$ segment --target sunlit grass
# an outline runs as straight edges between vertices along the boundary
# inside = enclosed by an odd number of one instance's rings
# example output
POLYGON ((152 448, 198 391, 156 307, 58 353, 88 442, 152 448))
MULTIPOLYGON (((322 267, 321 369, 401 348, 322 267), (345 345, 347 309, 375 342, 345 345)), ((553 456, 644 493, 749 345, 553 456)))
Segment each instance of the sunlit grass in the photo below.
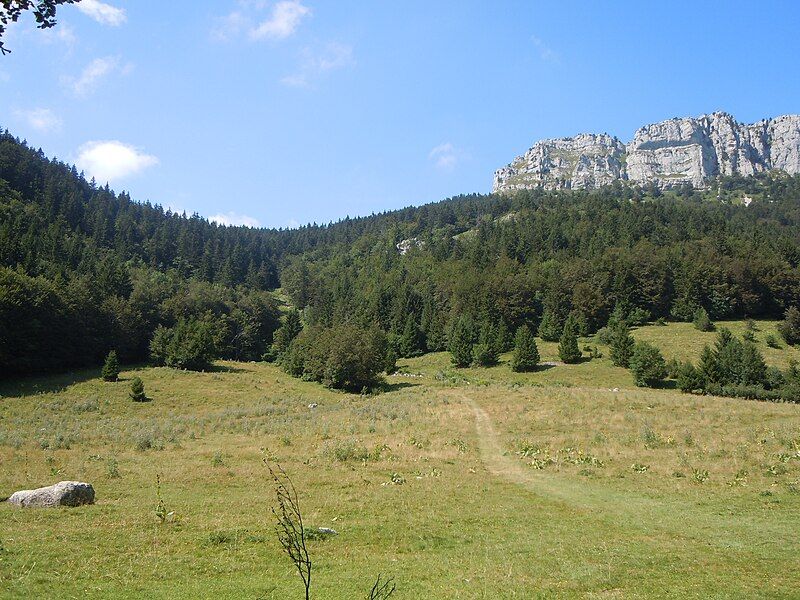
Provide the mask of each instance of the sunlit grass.
MULTIPOLYGON (((684 395, 676 391, 636 389, 628 373, 603 358, 569 366, 558 365, 529 374, 512 374, 505 361, 492 369, 452 369, 447 353, 400 361, 403 375, 388 378, 389 390, 376 396, 347 395, 288 377, 272 365, 224 362, 211 374, 146 368, 123 372, 123 382, 103 383, 95 371, 2 385, 0 405, 0 495, 65 479, 89 480, 98 492, 96 506, 61 510, 20 510, 0 505, 0 596, 166 598, 298 598, 299 581, 275 540, 270 511, 273 495, 261 459, 265 455, 281 463, 295 480, 308 524, 336 528, 338 537, 311 542, 317 598, 362 598, 379 572, 397 577, 399 598, 534 598, 538 597, 791 598, 800 583, 795 566, 800 544, 800 406, 684 395), (491 418, 499 450, 494 459, 513 466, 512 477, 487 467, 485 441, 477 437, 472 402, 491 418), (127 400, 129 379, 139 375, 152 402, 139 404, 127 400), (174 520, 160 525, 156 516, 156 475, 161 474, 163 499, 174 520)), ((633 335, 659 344, 667 357, 696 358, 706 337, 685 324, 639 328, 633 335)), ((769 364, 788 365, 789 350, 769 352, 761 345, 769 364)), ((556 344, 541 343, 543 361, 557 361, 556 344)), ((774 326, 760 323, 757 339, 774 326)))

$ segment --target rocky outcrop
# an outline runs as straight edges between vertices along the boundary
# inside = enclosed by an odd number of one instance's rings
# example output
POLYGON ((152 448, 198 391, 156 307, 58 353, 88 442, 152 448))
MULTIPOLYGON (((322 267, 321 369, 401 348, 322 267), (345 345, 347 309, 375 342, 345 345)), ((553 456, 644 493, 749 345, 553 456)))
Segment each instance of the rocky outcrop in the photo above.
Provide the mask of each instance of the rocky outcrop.
POLYGON ((583 134, 574 137, 539 141, 524 155, 516 158, 511 164, 496 171, 493 188, 495 193, 540 187, 546 189, 594 189, 618 180, 625 180, 640 184, 654 184, 663 189, 689 184, 702 189, 712 178, 722 175, 750 175, 777 168, 791 174, 800 173, 800 115, 787 115, 749 125, 740 124, 730 114, 719 112, 695 118, 678 118, 642 127, 636 132, 632 141, 625 146, 618 138, 607 135, 583 134))
POLYGON ((583 134, 570 138, 538 141, 524 156, 518 158, 510 165, 497 171, 495 175, 495 192, 499 189, 509 190, 542 187, 549 189, 594 188, 609 184, 622 176, 625 147, 617 138, 608 135, 583 134))
POLYGON ((94 504, 95 494, 92 484, 70 481, 63 481, 54 485, 37 489, 17 491, 8 499, 9 503, 22 507, 51 507, 66 506, 73 507, 88 504, 94 504))

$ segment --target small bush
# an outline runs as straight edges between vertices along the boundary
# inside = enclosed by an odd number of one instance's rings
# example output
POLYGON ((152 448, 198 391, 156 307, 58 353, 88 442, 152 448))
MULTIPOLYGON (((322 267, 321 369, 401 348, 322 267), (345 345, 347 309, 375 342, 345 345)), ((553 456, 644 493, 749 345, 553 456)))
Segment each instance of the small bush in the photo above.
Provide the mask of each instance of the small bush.
POLYGON ((131 383, 129 395, 130 399, 136 402, 144 402, 148 400, 144 390, 144 385, 142 381, 139 377, 135 377, 131 383))
POLYGON ((774 334, 768 334, 765 338, 765 342, 768 347, 776 349, 780 348, 779 342, 777 338, 774 334))
POLYGON ((107 476, 113 479, 121 477, 118 466, 118 462, 116 458, 112 457, 106 461, 106 468, 107 476))

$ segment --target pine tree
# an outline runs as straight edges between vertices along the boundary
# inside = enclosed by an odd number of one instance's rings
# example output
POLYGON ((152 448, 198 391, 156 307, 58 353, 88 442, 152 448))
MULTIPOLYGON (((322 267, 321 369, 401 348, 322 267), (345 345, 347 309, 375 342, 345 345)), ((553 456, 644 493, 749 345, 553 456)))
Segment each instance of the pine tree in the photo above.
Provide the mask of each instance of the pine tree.
POLYGON ((741 355, 740 382, 742 385, 757 386, 765 386, 767 378, 767 368, 763 356, 753 343, 748 342, 743 345, 741 355))
POLYGON ((559 356, 562 361, 567 364, 576 363, 580 360, 581 354, 578 343, 575 319, 571 315, 565 323, 563 332, 559 341, 559 356))
POLYGON ((538 365, 540 358, 535 338, 527 325, 523 325, 517 331, 515 337, 515 346, 511 366, 512 370, 516 372, 526 372, 533 371, 538 365))
POLYGON ((424 350, 423 345, 422 332, 417 323, 413 314, 408 314, 406 318, 402 334, 399 339, 398 346, 400 355, 406 358, 410 357, 419 356, 424 350))
POLYGON ((497 365, 502 344, 500 337, 499 330, 494 324, 485 324, 482 329, 478 344, 473 348, 474 360, 477 365, 487 367, 497 365))
POLYGON ((279 359, 285 353, 292 341, 299 335, 303 328, 299 311, 293 309, 287 313, 284 322, 274 334, 273 348, 274 354, 279 359))
POLYGON ((469 366, 473 359, 473 334, 471 321, 462 315, 455 323, 452 330, 449 341, 448 348, 452 355, 451 359, 454 366, 461 368, 469 366))
POLYGON ((133 401, 138 402, 143 402, 148 401, 144 390, 144 386, 142 381, 139 377, 135 377, 131 383, 129 396, 133 401))
POLYGON ((384 368, 385 373, 391 375, 397 371, 397 353, 391 345, 387 345, 387 352, 386 352, 384 368))
POLYGON ((610 332, 610 356, 612 363, 616 366, 627 368, 635 345, 635 341, 624 321, 615 321, 610 332))
POLYGON ((714 331, 715 327, 713 323, 712 323, 706 310, 702 307, 696 310, 694 315, 693 322, 694 327, 700 331, 707 332, 714 331))
POLYGON ((638 342, 635 346, 634 351, 630 360, 630 368, 633 375, 635 384, 641 387, 654 387, 658 385, 666 378, 667 374, 666 363, 659 349, 650 343, 644 342, 638 342))
POLYGON ((102 377, 104 381, 111 382, 117 381, 120 373, 120 365, 115 351, 111 349, 106 359, 102 371, 102 377))
POLYGON ((788 345, 795 345, 800 343, 800 311, 797 307, 793 306, 786 310, 783 321, 778 326, 779 333, 780 333, 788 345))
POLYGON ((562 333, 562 329, 555 314, 550 309, 545 309, 538 330, 538 334, 541 339, 545 341, 558 341, 562 333))

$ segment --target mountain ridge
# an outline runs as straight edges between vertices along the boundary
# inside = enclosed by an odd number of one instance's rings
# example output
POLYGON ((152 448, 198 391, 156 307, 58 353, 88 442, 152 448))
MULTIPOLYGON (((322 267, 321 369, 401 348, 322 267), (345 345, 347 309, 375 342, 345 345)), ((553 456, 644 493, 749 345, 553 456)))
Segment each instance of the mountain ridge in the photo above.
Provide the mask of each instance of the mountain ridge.
POLYGON ((739 123, 729 112, 715 112, 697 117, 678 117, 640 127, 628 144, 612 135, 584 133, 569 137, 539 140, 526 153, 494 173, 493 192, 508 192, 524 189, 595 189, 620 180, 642 185, 654 185, 663 190, 689 185, 695 188, 704 188, 712 178, 722 175, 748 175, 779 169, 790 174, 800 173, 800 115, 784 115, 748 124, 739 123))

